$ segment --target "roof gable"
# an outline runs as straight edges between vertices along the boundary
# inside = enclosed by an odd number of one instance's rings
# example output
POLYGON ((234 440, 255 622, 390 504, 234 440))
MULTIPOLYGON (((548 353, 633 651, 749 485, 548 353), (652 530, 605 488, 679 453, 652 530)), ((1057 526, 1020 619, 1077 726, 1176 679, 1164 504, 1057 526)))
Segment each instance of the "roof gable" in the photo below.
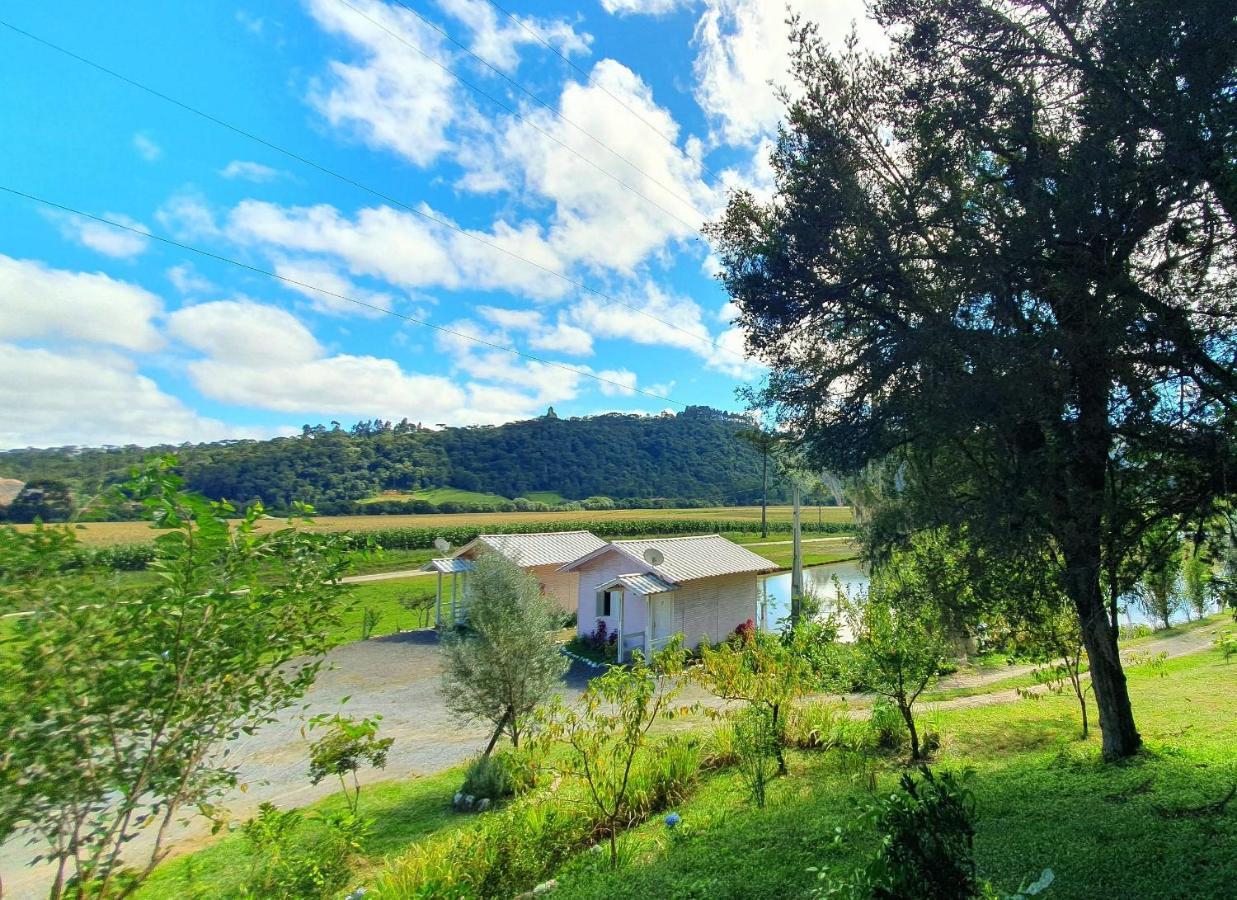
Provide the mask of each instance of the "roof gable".
POLYGON ((587 531, 572 531, 523 534, 494 534, 480 535, 455 553, 454 558, 469 558, 482 548, 495 552, 523 567, 531 567, 549 565, 563 565, 607 545, 605 541, 587 531))
POLYGON ((748 573, 757 574, 776 571, 779 567, 747 549, 719 535, 693 537, 661 538, 614 541, 561 567, 560 571, 573 571, 602 556, 614 552, 623 554, 671 584, 705 578, 748 573), (657 549, 664 558, 658 566, 652 566, 643 558, 648 549, 657 549))

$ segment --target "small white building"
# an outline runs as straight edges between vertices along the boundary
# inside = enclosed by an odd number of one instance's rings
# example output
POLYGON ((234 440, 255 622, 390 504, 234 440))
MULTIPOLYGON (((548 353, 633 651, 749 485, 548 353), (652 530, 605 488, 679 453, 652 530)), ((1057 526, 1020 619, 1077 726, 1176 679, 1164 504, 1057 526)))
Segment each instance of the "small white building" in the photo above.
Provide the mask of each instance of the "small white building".
POLYGON ((605 546, 607 542, 587 531, 571 531, 527 534, 503 534, 481 535, 462 547, 449 557, 433 559, 422 568, 427 571, 437 572, 436 623, 463 621, 466 612, 468 599, 468 575, 478 552, 496 552, 538 578, 542 594, 552 598, 564 612, 574 612, 577 604, 579 574, 559 571, 563 564, 579 558, 605 546), (444 596, 444 576, 450 576, 450 597, 444 596))
POLYGON ((558 569, 560 573, 578 576, 578 633, 582 638, 594 632, 599 620, 605 622, 608 633, 617 633, 618 661, 626 661, 634 649, 641 649, 646 658, 677 634, 682 634, 685 646, 692 649, 704 640, 720 641, 749 619, 756 619, 761 576, 779 568, 766 559, 718 535, 707 536, 614 541, 597 548, 558 569))

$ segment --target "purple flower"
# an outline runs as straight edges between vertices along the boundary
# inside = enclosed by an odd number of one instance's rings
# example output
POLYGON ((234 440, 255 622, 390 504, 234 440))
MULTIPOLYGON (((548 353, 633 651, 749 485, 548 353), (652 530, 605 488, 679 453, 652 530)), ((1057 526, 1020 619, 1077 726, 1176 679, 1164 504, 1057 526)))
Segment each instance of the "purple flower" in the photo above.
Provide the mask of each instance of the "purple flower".
POLYGON ((672 829, 681 823, 681 816, 676 812, 671 812, 665 817, 664 821, 667 827, 672 829))

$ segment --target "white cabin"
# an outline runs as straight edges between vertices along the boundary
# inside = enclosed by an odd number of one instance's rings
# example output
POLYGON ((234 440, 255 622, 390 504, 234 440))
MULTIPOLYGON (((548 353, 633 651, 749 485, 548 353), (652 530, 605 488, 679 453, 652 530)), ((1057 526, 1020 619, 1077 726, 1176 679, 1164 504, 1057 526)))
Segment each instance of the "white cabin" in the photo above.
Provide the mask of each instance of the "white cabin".
POLYGON ((436 623, 464 621, 468 598, 468 574, 478 553, 488 551, 498 553, 538 578, 542 594, 552 598, 565 613, 576 610, 579 574, 559 571, 563 565, 606 545, 605 541, 587 531, 572 531, 527 534, 501 534, 481 535, 462 547, 449 557, 434 559, 424 566, 424 570, 437 572, 436 623), (450 575, 450 597, 444 595, 444 575, 450 575))
POLYGON ((694 648, 704 641, 721 641, 749 619, 756 619, 761 576, 779 568, 767 560, 719 535, 707 536, 614 541, 600 547, 561 567, 558 572, 578 576, 578 634, 584 638, 594 631, 599 621, 605 621, 608 632, 617 634, 618 662, 626 661, 633 650, 640 649, 647 658, 676 634, 682 634, 685 647, 694 648))

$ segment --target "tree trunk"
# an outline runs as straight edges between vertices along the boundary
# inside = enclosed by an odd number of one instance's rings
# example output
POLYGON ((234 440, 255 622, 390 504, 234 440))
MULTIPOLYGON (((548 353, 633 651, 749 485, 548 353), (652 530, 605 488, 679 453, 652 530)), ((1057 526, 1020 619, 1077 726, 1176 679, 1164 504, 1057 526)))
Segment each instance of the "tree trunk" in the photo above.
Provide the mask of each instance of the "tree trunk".
POLYGON ((508 720, 508 715, 505 714, 498 724, 483 754, 483 757, 489 757, 493 750, 499 738, 504 731, 508 720))
POLYGON ((912 760, 918 761, 921 757, 920 750, 919 738, 910 705, 899 700, 899 707, 909 731, 912 752, 911 756, 912 760))

